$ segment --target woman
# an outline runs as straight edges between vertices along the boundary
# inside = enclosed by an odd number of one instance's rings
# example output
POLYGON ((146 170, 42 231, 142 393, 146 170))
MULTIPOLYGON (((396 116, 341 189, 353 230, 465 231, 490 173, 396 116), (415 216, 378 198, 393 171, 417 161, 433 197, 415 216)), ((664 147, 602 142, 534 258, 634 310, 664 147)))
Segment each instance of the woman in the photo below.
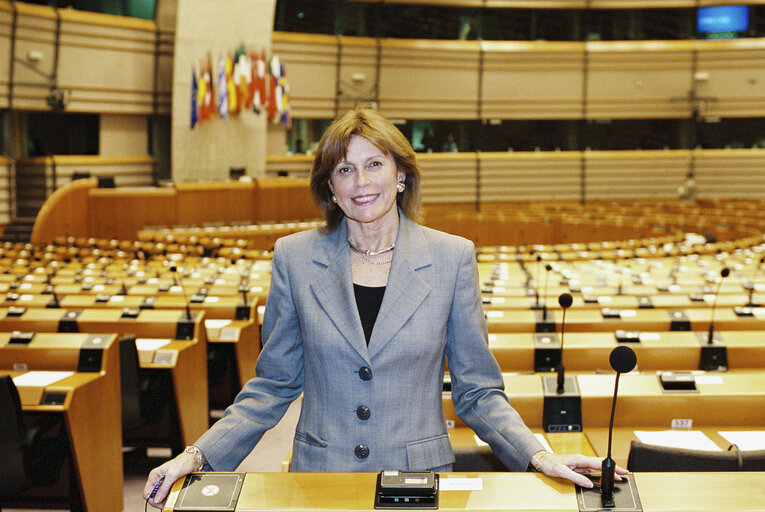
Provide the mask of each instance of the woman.
POLYGON ((264 346, 256 366, 257 377, 249 381, 221 419, 188 450, 150 473, 144 493, 147 497, 161 475, 167 475, 154 501, 161 504, 175 479, 204 466, 219 471, 234 470, 265 433, 279 421, 290 403, 304 393, 302 408, 294 439, 291 466, 292 471, 354 471, 375 472, 385 469, 449 471, 454 459, 445 424, 441 393, 445 361, 448 357, 455 411, 487 443, 510 470, 525 470, 530 466, 548 475, 567 478, 589 488, 593 483, 580 473, 600 469, 601 459, 576 455, 557 455, 546 452, 507 401, 498 364, 489 352, 473 242, 415 224, 420 198, 420 177, 413 149, 397 128, 375 111, 359 107, 338 118, 321 138, 311 173, 311 194, 328 223, 324 228, 291 235, 277 241, 272 264, 272 280, 263 325, 264 346))

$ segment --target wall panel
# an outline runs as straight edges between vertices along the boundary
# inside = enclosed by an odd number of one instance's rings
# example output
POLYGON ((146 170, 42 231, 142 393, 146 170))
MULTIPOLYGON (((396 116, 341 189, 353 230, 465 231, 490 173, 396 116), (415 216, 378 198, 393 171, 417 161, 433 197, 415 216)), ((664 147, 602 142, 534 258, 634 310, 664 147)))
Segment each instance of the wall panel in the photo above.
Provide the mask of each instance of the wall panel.
POLYGON ((338 59, 338 40, 332 36, 285 33, 274 33, 272 50, 286 65, 290 89, 290 105, 292 116, 296 118, 334 118, 338 59), (294 96, 291 91, 301 91, 294 96))
POLYGON ((587 119, 662 118, 681 118, 690 116, 690 104, 688 98, 691 88, 693 51, 692 41, 655 41, 633 42, 595 42, 587 43, 588 70, 585 113, 587 119))
POLYGON ((584 43, 511 42, 513 43, 485 42, 481 45, 484 52, 480 118, 519 119, 578 119, 582 117, 583 76, 584 66, 584 43))
POLYGON ((697 90, 698 97, 703 102, 702 115, 709 117, 758 117, 765 116, 765 39, 742 39, 723 41, 698 41, 697 90))
POLYGON ((418 154, 417 158, 421 173, 422 183, 422 203, 436 203, 473 202, 477 201, 477 162, 475 153, 424 153, 418 154))
POLYGON ((481 153, 481 201, 578 201, 581 197, 581 152, 556 152, 552 153, 534 152, 514 152, 512 153, 481 153))
POLYGON ((391 118, 414 119, 475 119, 478 115, 478 77, 480 46, 477 41, 439 41, 382 39, 379 109, 382 113, 391 118))
POLYGON ((677 199, 677 187, 681 185, 690 166, 692 152, 685 150, 658 151, 588 151, 584 153, 585 169, 585 191, 587 200, 655 199, 677 199))

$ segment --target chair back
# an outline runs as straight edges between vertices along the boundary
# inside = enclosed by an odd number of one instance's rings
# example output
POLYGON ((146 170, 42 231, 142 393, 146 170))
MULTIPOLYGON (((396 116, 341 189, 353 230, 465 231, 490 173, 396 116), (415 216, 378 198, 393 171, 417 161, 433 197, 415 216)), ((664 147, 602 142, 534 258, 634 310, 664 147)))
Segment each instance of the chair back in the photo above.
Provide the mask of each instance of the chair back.
POLYGON ((674 472, 737 471, 744 470, 745 465, 743 461, 746 452, 738 452, 738 450, 720 451, 710 451, 683 449, 647 444, 632 440, 630 447, 627 466, 628 471, 641 472, 674 472))
POLYGON ((121 402, 122 414, 122 428, 124 432, 134 429, 143 424, 140 405, 139 362, 135 340, 135 336, 130 335, 119 338, 120 361, 121 402))
POLYGON ((26 429, 22 414, 20 397, 11 377, 3 374, 0 379, 0 497, 10 497, 18 494, 32 484, 27 475, 25 463, 26 441, 26 429))

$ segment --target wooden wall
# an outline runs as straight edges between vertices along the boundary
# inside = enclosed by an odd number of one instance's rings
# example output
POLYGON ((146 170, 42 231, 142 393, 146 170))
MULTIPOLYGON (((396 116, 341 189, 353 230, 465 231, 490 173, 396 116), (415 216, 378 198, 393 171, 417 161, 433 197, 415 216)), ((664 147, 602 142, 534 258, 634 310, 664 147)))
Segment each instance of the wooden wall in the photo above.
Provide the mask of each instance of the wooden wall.
MULTIPOLYGON (((676 199, 678 186, 683 182, 687 172, 693 170, 698 184, 700 198, 765 198, 765 149, 726 149, 720 150, 698 149, 691 150, 508 152, 456 153, 422 153, 417 156, 423 179, 423 200, 424 204, 453 203, 474 203, 500 201, 590 201, 633 199, 652 200, 676 199)), ((299 155, 292 157, 268 157, 267 176, 275 176, 278 171, 288 171, 290 176, 308 178, 312 157, 299 155)))
POLYGON ((137 232, 149 226, 202 225, 208 223, 256 223, 289 219, 294 220, 313 219, 319 217, 310 199, 307 181, 303 179, 279 178, 246 181, 182 183, 172 187, 136 187, 98 188, 97 178, 69 181, 53 193, 40 211, 33 228, 32 241, 38 243, 51 241, 60 236, 89 237, 126 240, 138 240, 137 232))
POLYGON ((71 90, 67 111, 100 113, 169 114, 171 102, 170 75, 172 68, 172 34, 159 32, 154 21, 67 9, 60 9, 17 2, 0 1, 0 54, 4 63, 0 68, 0 108, 9 108, 11 101, 13 109, 30 110, 50 110, 45 100, 50 90, 50 84, 45 75, 57 74, 58 87, 71 90), (16 38, 14 53, 16 60, 13 70, 13 89, 11 98, 9 83, 10 77, 11 34, 14 22, 14 10, 16 38), (60 33, 58 63, 55 67, 56 41, 56 24, 60 18, 60 33), (39 60, 30 60, 30 54, 40 56, 39 60))
POLYGON ((291 106, 295 118, 331 118, 360 99, 375 100, 380 111, 390 118, 417 119, 586 119, 691 118, 696 110, 701 117, 757 117, 765 115, 765 38, 722 40, 549 42, 411 40, 340 37, 273 32, 273 48, 289 66, 291 106), (340 90, 340 101, 335 102, 335 91, 340 90))

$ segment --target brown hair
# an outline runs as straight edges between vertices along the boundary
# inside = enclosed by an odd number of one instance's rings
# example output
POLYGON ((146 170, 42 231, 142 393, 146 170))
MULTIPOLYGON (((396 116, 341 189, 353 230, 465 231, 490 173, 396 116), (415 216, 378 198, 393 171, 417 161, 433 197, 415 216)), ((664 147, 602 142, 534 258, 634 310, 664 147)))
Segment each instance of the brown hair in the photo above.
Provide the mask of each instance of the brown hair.
POLYGON ((420 186, 420 173, 412 146, 396 126, 375 110, 367 107, 359 106, 336 118, 323 135, 318 145, 311 171, 310 187, 314 203, 328 224, 322 229, 326 232, 333 232, 340 223, 344 215, 343 211, 332 201, 332 193, 328 185, 332 171, 339 162, 346 157, 351 135, 358 135, 366 139, 379 149, 393 158, 398 170, 405 174, 405 191, 397 194, 397 204, 406 216, 414 220, 418 220, 421 195, 420 186))

